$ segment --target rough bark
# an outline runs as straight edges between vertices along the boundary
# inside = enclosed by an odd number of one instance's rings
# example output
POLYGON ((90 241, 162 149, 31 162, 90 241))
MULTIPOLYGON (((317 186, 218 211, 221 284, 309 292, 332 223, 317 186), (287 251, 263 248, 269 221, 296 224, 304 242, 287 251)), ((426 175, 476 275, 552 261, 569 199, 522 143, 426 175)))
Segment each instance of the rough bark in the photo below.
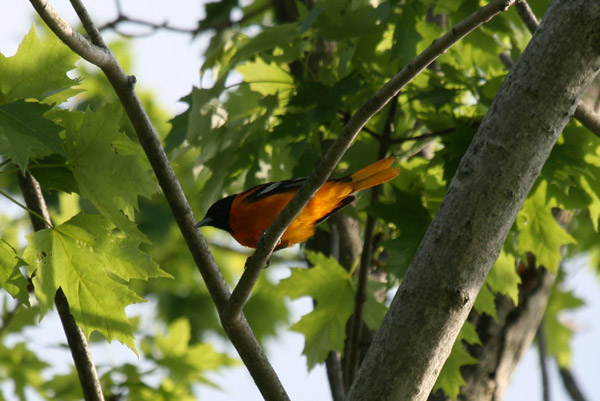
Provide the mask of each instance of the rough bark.
MULTIPOLYGON (((520 286, 519 305, 515 306, 510 299, 500 295, 496 298, 497 320, 485 315, 480 315, 473 311, 469 317, 469 321, 474 324, 481 340, 482 344, 469 347, 470 353, 478 359, 478 364, 465 366, 460 370, 466 383, 461 389, 458 399, 462 401, 501 401, 515 368, 532 342, 542 319, 556 276, 543 268, 535 266, 535 259, 531 255, 528 265, 522 264, 519 268, 523 282, 520 286)), ((451 401, 441 390, 429 397, 429 401, 451 401)))
POLYGON ((431 224, 382 325, 362 365, 356 380, 348 396, 348 400, 421 400, 426 399, 489 270, 496 259, 507 234, 519 210, 563 128, 573 114, 583 92, 600 68, 600 5, 599 1, 579 0, 560 0, 552 2, 542 23, 522 56, 511 70, 457 170, 438 213, 431 224))

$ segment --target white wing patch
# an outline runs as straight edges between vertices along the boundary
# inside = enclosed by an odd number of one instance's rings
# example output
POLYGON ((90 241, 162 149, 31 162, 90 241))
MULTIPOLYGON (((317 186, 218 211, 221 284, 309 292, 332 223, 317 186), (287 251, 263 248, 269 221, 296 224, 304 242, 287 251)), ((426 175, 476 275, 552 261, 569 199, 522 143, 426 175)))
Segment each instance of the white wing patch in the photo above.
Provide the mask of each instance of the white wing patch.
POLYGON ((247 199, 254 201, 264 197, 275 193, 279 193, 287 191, 287 190, 300 187, 307 179, 306 177, 297 178, 288 180, 271 183, 266 185, 250 195, 247 199))

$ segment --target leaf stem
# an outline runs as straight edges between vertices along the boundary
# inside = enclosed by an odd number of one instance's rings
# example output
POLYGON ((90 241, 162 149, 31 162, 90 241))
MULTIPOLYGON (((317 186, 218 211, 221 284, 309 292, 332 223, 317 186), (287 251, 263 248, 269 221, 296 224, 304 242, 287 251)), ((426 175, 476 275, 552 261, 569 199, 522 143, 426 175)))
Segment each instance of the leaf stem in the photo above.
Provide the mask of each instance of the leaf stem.
POLYGON ((50 221, 45 218, 40 214, 23 204, 11 196, 7 193, 1 190, 0 189, 0 194, 27 212, 32 216, 44 223, 46 227, 53 227, 53 226, 50 222, 50 221))

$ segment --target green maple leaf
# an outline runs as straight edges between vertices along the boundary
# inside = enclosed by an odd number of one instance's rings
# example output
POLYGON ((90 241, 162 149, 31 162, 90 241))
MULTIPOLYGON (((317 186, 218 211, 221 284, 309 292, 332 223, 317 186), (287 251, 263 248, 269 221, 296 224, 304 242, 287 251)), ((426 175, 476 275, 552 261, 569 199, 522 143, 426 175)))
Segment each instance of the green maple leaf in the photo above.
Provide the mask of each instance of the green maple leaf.
POLYGON ((241 61, 248 59, 261 52, 272 49, 276 47, 283 48, 290 45, 300 34, 299 28, 297 23, 287 23, 267 28, 251 39, 237 51, 231 61, 231 65, 234 65, 241 61))
POLYGON ((556 221, 551 212, 551 208, 546 202, 547 181, 541 181, 538 185, 535 191, 525 202, 517 218, 517 226, 519 230, 517 250, 522 253, 531 252, 535 255, 538 263, 550 271, 556 273, 561 258, 560 248, 562 245, 576 242, 556 221))
POLYGON ((170 373, 170 378, 181 382, 200 381, 213 385, 215 384, 205 376, 206 371, 215 370, 224 367, 236 366, 239 362, 226 354, 218 352, 209 344, 204 343, 190 344, 191 334, 191 327, 188 318, 180 318, 169 325, 167 335, 157 334, 155 341, 156 349, 150 351, 148 343, 145 347, 148 352, 148 356, 155 360, 158 364, 169 369, 170 373))
POLYGON ((581 176, 580 179, 580 184, 582 188, 591 198, 591 202, 588 207, 591 222, 595 231, 598 231, 598 221, 600 217, 600 196, 598 192, 598 178, 591 179, 581 176), (595 182, 594 189, 591 182, 595 182))
POLYGON ((460 372, 462 366, 475 364, 479 361, 466 351, 462 342, 464 341, 471 344, 481 344, 480 340, 476 332, 474 325, 467 321, 463 326, 452 348, 451 353, 444 365, 433 389, 434 392, 441 388, 444 393, 452 399, 456 400, 460 391, 460 387, 465 384, 465 382, 460 372))
POLYGON ((495 302, 495 295, 485 283, 481 288, 479 293, 475 301, 474 306, 475 310, 482 315, 483 313, 487 314, 497 320, 497 316, 495 302))
POLYGON ((572 310, 580 307, 585 304, 580 298, 576 297, 572 291, 561 291, 559 286, 554 286, 544 315, 544 328, 547 335, 547 345, 548 353, 555 357, 560 367, 569 367, 571 363, 571 355, 570 342, 574 330, 560 320, 560 314, 567 310, 572 310))
POLYGON ((36 232, 27 236, 28 245, 22 257, 37 271, 33 280, 36 294, 43 314, 52 307, 56 290, 61 287, 69 302, 70 312, 88 338, 92 331, 96 330, 103 334, 110 342, 115 339, 135 350, 132 325, 125 314, 124 308, 130 304, 145 301, 123 284, 133 278, 145 280, 152 277, 169 277, 147 255, 138 249, 139 241, 127 238, 109 227, 101 215, 88 215, 80 213, 61 225, 36 232))
MULTIPOLYGON (((3 382, 7 377, 12 380, 14 387, 14 394, 21 401, 26 401, 28 398, 25 393, 27 387, 39 390, 43 387, 44 379, 41 374, 42 370, 48 367, 47 363, 40 360, 35 353, 27 349, 26 343, 18 343, 8 349, 4 344, 0 344, 0 366, 3 372, 3 382)), ((0 399, 3 399, 0 393, 0 399)))
MULTIPOLYGON (((69 78, 66 73, 75 68, 74 62, 80 58, 74 53, 54 35, 50 35, 43 40, 39 39, 33 26, 20 45, 16 54, 8 58, 0 54, 0 99, 0 104, 19 99, 26 99, 33 98, 41 100, 71 87, 78 82, 69 78)), ((65 100, 59 97, 53 100, 61 101, 65 100)))
POLYGON ((7 243, 0 239, 0 287, 3 288, 22 303, 29 306, 29 296, 27 288, 28 282, 19 269, 21 262, 17 256, 14 249, 7 243))
POLYGON ((244 81, 250 85, 251 90, 259 93, 265 96, 284 92, 287 93, 293 88, 294 82, 292 75, 288 72, 283 70, 280 65, 273 62, 268 63, 257 57, 256 60, 248 62, 235 68, 244 77, 244 81))
POLYGON ((78 184, 82 196, 86 198, 105 216, 120 229, 137 239, 145 240, 144 236, 130 219, 138 208, 138 196, 150 197, 158 188, 146 168, 146 163, 140 161, 140 157, 131 148, 139 148, 138 144, 134 146, 126 136, 119 132, 119 121, 123 111, 118 104, 111 104, 96 112, 87 110, 78 130, 67 129, 65 147, 74 177, 78 184), (123 147, 122 143, 131 143, 123 147))
POLYGON ((10 158, 24 173, 30 158, 47 156, 55 153, 61 155, 65 154, 59 134, 61 128, 44 117, 44 113, 48 111, 50 107, 37 103, 20 100, 8 104, 0 105, 0 154, 10 158))
POLYGON ((491 269, 486 279, 486 283, 494 292, 502 294, 510 298, 515 306, 518 305, 519 289, 518 287, 521 282, 521 279, 516 270, 516 261, 514 257, 503 249, 502 250, 496 262, 491 269))
POLYGON ((308 258, 315 267, 308 269, 292 269, 292 275, 279 283, 277 287, 278 292, 293 299, 308 295, 314 298, 316 305, 314 310, 291 327, 292 330, 302 333, 305 337, 305 346, 303 352, 307 359, 308 368, 312 369, 316 364, 325 360, 329 351, 342 351, 346 334, 346 324, 354 309, 354 298, 355 290, 351 274, 339 265, 336 259, 312 252, 306 252, 308 258))

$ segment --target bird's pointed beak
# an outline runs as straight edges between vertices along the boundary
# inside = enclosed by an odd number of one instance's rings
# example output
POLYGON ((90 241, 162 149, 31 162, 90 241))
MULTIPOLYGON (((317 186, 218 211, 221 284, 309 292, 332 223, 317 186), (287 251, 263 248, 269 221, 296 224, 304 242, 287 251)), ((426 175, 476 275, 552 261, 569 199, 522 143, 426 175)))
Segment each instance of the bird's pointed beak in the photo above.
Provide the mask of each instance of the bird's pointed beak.
POLYGON ((200 227, 212 225, 210 224, 214 222, 214 218, 210 217, 206 217, 203 219, 195 225, 196 228, 200 228, 200 227))

